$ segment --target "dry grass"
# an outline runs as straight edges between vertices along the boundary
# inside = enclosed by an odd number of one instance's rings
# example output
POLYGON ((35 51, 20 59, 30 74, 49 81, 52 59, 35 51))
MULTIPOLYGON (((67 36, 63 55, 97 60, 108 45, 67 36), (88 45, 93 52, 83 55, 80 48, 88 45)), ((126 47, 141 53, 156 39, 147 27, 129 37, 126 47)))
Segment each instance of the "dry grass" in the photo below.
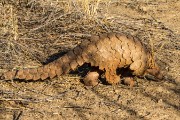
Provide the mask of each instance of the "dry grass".
POLYGON ((106 32, 110 31, 106 25, 107 21, 105 21, 106 17, 104 16, 99 16, 97 13, 99 9, 100 12, 99 4, 106 4, 110 2, 98 0, 89 0, 75 1, 67 0, 69 1, 57 0, 46 0, 44 1, 40 0, 36 2, 34 1, 26 1, 6 2, 1 4, 0 8, 2 13, 1 14, 2 21, 1 26, 1 34, 2 48, 2 52, 3 56, 2 61, 6 60, 10 66, 4 65, 4 68, 9 68, 9 69, 22 67, 22 63, 25 66, 36 66, 41 64, 51 54, 57 53, 58 51, 52 47, 52 51, 49 55, 49 49, 46 53, 42 52, 44 48, 41 44, 44 39, 48 39, 46 41, 48 46, 56 46, 59 44, 64 44, 63 46, 59 46, 61 50, 69 49, 73 47, 78 43, 80 39, 91 36, 89 34, 96 34, 100 32, 106 32), (64 42, 56 43, 60 40, 56 38, 60 38, 64 42), (60 29, 55 30, 57 25, 60 29), (36 63, 31 63, 32 59, 36 63), (37 41, 35 43, 29 41, 37 41), (30 63, 26 64, 28 60, 30 63), (84 30, 86 32, 80 32, 84 30), (50 30, 53 26, 52 31, 50 30), (78 26, 82 24, 85 25, 78 26), (13 63, 15 66, 13 67, 13 63), (3 47, 8 46, 5 48, 3 47))

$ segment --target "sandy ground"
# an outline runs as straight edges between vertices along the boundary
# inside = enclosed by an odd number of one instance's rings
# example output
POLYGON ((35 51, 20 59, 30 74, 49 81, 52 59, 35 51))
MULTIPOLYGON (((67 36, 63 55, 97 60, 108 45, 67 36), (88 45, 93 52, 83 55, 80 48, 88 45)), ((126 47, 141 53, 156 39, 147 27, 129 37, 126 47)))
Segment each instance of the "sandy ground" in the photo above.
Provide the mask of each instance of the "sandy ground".
POLYGON ((111 32, 122 32, 139 37, 145 43, 153 47, 157 61, 165 75, 165 80, 158 82, 145 79, 136 78, 136 85, 132 88, 120 84, 116 86, 106 85, 101 83, 97 86, 93 88, 89 88, 80 82, 81 77, 77 74, 83 70, 80 70, 74 74, 65 75, 59 78, 55 78, 51 80, 33 82, 21 81, 0 81, 0 119, 5 120, 62 120, 69 120, 73 119, 82 120, 102 120, 140 120, 180 120, 180 42, 180 1, 176 0, 142 0, 138 1, 124 0, 101 1, 97 9, 97 13, 90 12, 86 9, 79 9, 82 7, 75 2, 70 3, 66 2, 49 0, 41 1, 30 1, 21 2, 5 2, 0 4, 1 13, 0 16, 1 20, 0 25, 2 26, 0 30, 0 52, 1 56, 0 71, 1 73, 10 69, 17 68, 32 67, 36 67, 51 61, 59 57, 62 53, 66 52, 74 47, 92 34, 111 32))

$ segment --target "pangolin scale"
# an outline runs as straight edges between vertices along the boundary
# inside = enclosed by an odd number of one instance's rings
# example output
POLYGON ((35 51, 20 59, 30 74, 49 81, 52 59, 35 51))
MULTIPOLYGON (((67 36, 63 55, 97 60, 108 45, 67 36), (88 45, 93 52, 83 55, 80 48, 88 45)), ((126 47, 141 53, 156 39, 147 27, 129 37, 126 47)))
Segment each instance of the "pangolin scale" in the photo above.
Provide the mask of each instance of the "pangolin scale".
MULTIPOLYGON (((63 56, 56 60, 46 65, 37 68, 16 70, 3 73, 2 77, 7 80, 16 79, 35 80, 39 80, 39 79, 43 80, 47 78, 54 78, 55 76, 59 76, 70 72, 70 70, 74 70, 78 67, 83 65, 85 63, 89 63, 93 67, 97 67, 105 73, 106 81, 110 84, 117 84, 120 80, 120 75, 117 74, 117 69, 123 68, 127 68, 127 67, 131 70, 133 75, 138 76, 142 76, 147 73, 152 75, 160 79, 162 78, 159 68, 154 59, 151 53, 137 38, 130 35, 126 35, 121 33, 108 33, 106 34, 94 35, 89 39, 85 40, 80 44, 63 56)), ((85 79, 92 81, 97 80, 99 76, 98 70, 96 71, 90 71, 85 79)))

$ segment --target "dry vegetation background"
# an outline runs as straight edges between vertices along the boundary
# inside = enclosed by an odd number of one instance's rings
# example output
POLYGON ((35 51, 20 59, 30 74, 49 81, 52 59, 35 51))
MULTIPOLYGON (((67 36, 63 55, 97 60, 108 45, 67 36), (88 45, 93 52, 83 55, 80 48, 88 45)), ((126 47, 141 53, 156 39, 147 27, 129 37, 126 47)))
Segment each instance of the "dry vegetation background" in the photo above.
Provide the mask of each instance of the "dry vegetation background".
MULTIPOLYGON (((155 54, 157 61, 161 67, 162 71, 165 75, 165 80, 158 82, 151 81, 144 79, 137 79, 137 83, 135 87, 131 89, 129 87, 121 85, 115 87, 101 84, 94 88, 88 89, 79 81, 80 77, 76 74, 71 74, 50 80, 33 82, 19 81, 10 81, 0 80, 0 119, 5 120, 10 120, 55 119, 114 119, 119 119, 176 120, 180 119, 180 40, 180 0, 88 0, 0 0, 0 71, 1 73, 10 69, 29 68, 36 67, 49 62, 59 57, 62 53, 66 52, 74 47, 92 34, 112 32, 122 32, 139 37, 145 44, 149 44, 155 54)), ((82 70, 77 71, 82 72, 82 70)))

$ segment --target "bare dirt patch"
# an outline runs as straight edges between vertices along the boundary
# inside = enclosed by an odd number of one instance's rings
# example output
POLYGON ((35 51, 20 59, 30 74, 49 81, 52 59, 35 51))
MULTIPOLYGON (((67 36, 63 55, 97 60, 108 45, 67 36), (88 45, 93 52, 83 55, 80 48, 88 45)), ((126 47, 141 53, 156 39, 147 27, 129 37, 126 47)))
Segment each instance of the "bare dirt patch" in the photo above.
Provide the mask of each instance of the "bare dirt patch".
MULTIPOLYGON (((119 1, 117 0, 93 2, 89 2, 89 6, 85 1, 82 5, 80 1, 70 1, 40 0, 38 1, 30 0, 28 1, 16 1, 18 2, 8 1, 0 2, 0 56, 0 73, 14 68, 35 67, 47 63, 55 59, 74 47, 92 34, 111 32, 122 32, 139 37, 144 43, 149 45, 153 50, 158 62, 162 69, 162 71, 165 75, 165 79, 160 82, 151 81, 146 79, 141 79, 137 78, 136 85, 131 89, 127 86, 121 85, 113 86, 101 84, 93 88, 86 88, 80 81, 80 77, 78 73, 66 75, 56 79, 35 82, 19 81, 0 81, 0 119, 10 120, 12 119, 16 120, 49 119, 109 119, 117 120, 122 119, 135 119, 180 120, 180 114, 180 57, 180 7, 179 9, 180 2, 177 0, 166 1, 168 0, 153 0, 149 1, 143 0, 139 1, 123 0, 119 1)), ((78 71, 81 72, 80 68, 78 71)))

